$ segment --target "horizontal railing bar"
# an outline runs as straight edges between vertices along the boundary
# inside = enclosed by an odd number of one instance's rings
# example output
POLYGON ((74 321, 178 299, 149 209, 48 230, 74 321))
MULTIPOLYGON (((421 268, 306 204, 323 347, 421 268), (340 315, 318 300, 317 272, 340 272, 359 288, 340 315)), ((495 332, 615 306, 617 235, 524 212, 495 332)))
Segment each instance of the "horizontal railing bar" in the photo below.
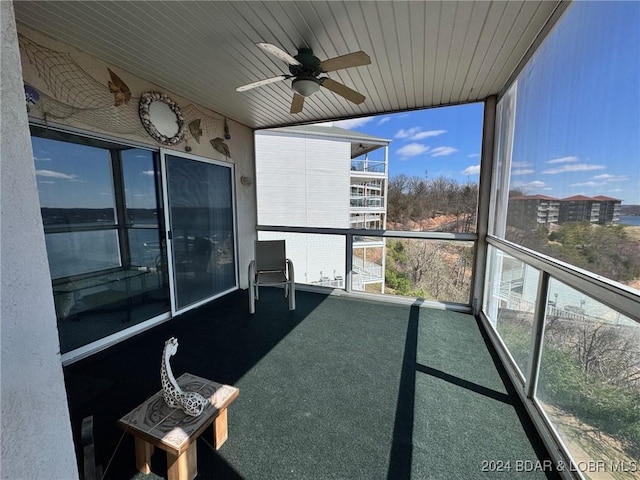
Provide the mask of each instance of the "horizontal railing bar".
POLYGON ((552 277, 606 305, 611 308, 640 323, 640 311, 638 307, 640 300, 640 295, 630 287, 626 286, 540 253, 493 236, 487 236, 487 242, 502 251, 541 271, 547 272, 552 277))
POLYGON ((423 232, 415 231, 398 231, 384 230, 362 229, 338 228, 315 227, 279 226, 269 225, 256 225, 256 231, 276 231, 294 233, 337 235, 367 236, 372 237, 395 238, 423 239, 428 240, 477 241, 477 234, 470 233, 437 232, 427 231, 423 232))

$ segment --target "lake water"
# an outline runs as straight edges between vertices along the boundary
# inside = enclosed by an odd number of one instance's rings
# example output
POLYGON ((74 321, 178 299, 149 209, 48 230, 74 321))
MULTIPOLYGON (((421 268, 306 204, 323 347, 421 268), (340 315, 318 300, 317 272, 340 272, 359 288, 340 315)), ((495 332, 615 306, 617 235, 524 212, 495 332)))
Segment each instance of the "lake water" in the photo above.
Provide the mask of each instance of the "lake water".
POLYGON ((620 219, 620 224, 631 225, 636 226, 640 226, 640 216, 621 216, 620 219))

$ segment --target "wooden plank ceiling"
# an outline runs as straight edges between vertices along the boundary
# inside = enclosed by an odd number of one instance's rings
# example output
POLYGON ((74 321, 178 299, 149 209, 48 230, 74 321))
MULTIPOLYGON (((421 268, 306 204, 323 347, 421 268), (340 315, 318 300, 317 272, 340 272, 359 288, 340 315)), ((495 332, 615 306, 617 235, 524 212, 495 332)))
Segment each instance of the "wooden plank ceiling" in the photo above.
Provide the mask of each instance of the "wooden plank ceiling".
POLYGON ((379 1, 266 1, 199 2, 189 1, 15 1, 14 6, 17 21, 93 55, 116 67, 156 83, 161 88, 191 99, 253 129, 346 118, 434 106, 480 101, 501 90, 560 3, 556 1, 379 1), (299 47, 311 48, 320 61, 363 49, 371 58, 371 65, 332 72, 327 76, 362 93, 367 99, 357 106, 324 88, 306 100, 303 113, 289 114, 292 95, 289 79, 243 92, 235 92, 238 86, 289 72, 286 64, 256 46, 256 42, 270 42, 295 56, 299 47))

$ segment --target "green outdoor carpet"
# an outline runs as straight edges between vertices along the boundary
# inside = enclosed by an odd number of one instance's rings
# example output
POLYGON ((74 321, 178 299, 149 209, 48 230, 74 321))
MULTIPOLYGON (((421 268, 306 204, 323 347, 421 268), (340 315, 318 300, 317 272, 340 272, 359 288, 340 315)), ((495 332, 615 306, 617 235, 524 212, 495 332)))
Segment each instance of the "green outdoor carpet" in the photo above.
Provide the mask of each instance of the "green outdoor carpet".
POLYGON ((166 458, 157 448, 152 460, 154 474, 145 476, 135 471, 133 439, 116 428, 116 420, 160 389, 159 371, 164 340, 176 335, 180 346, 171 363, 175 376, 186 372, 239 387, 240 395, 229 409, 229 438, 219 451, 213 451, 210 432, 203 434, 198 442, 198 479, 400 479, 555 478, 555 472, 526 471, 549 458, 517 397, 472 316, 459 313, 297 292, 297 311, 289 312, 282 290, 262 288, 254 316, 248 314, 247 291, 236 292, 65 369, 73 427, 78 446, 81 418, 93 414, 97 462, 107 468, 106 479, 154 479, 166 477, 166 458), (511 466, 507 472, 495 473, 496 462, 511 466))

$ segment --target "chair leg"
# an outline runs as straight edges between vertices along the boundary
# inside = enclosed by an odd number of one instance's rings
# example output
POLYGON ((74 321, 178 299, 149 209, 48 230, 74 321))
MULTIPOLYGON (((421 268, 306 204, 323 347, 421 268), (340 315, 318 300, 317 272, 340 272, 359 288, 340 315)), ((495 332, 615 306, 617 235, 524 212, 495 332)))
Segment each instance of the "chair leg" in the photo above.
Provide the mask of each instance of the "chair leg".
POLYGON ((255 294, 256 288, 254 284, 250 280, 249 291, 249 313, 254 315, 255 311, 255 299, 256 301, 255 294))
POLYGON ((295 310, 296 307, 295 302, 295 287, 293 283, 287 285, 289 302, 289 310, 295 310))

